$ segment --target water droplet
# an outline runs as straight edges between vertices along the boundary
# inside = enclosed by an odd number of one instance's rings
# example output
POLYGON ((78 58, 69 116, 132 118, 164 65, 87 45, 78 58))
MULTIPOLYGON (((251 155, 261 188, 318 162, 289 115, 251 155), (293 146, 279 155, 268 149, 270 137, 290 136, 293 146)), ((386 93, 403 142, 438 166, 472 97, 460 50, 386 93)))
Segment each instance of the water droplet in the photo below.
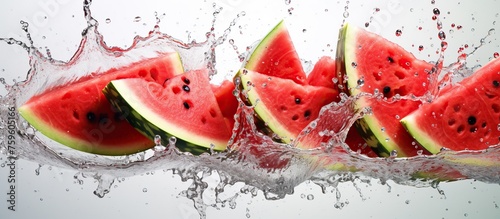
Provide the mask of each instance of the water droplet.
POLYGON ((439 39, 441 40, 445 40, 446 38, 446 33, 445 35, 444 31, 440 31, 438 34, 439 39))
MULTIPOLYGON (((392 150, 390 153, 390 157, 397 157, 398 155, 398 151, 396 150, 392 150)), ((388 139, 385 140, 388 141, 388 139)))
POLYGON ((308 196, 307 194, 307 200, 314 200, 314 195, 313 194, 309 194, 308 196))
POLYGON ((136 16, 133 20, 133 22, 140 22, 142 18, 140 16, 136 16))
POLYGON ((142 191, 145 193, 148 191, 147 188, 143 188, 142 191))
POLYGON ((291 0, 285 0, 285 4, 288 5, 291 3, 291 0))
POLYGON ((410 204, 410 200, 406 200, 405 203, 406 204, 410 204))
POLYGON ((363 86, 365 82, 364 79, 358 79, 357 81, 357 85, 360 87, 362 87, 363 86))
POLYGON ((174 136, 173 136, 169 138, 169 145, 171 146, 175 146, 177 138, 174 136))
POLYGON ((352 62, 351 65, 354 69, 355 68, 357 67, 357 63, 356 62, 352 62))
POLYGON ((492 28, 488 31, 488 35, 493 35, 495 33, 495 29, 493 28, 492 28))
POLYGON ((423 45, 419 45, 419 46, 418 50, 421 51, 425 48, 424 47, 423 45))
POLYGON ((109 24, 110 22, 111 24, 111 19, 110 18, 106 18, 105 21, 105 23, 109 24))
POLYGON ((438 8, 434 8, 433 11, 434 15, 438 16, 439 14, 440 16, 440 10, 438 8))
POLYGON ((494 52, 493 56, 494 58, 498 58, 500 56, 498 52, 494 52))
POLYGON ((349 12, 348 11, 344 11, 343 16, 344 18, 348 18, 349 16, 349 12))
POLYGON ((397 35, 395 36, 399 36, 398 37, 402 35, 402 30, 401 29, 397 29, 395 33, 397 35))

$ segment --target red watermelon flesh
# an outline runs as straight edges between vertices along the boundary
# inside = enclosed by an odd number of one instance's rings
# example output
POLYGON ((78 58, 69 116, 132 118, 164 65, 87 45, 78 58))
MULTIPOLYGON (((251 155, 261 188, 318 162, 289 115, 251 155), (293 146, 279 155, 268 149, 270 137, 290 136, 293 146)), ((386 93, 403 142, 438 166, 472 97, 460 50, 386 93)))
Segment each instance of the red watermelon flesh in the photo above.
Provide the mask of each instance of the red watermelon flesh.
POLYGON ((367 143, 356 129, 357 128, 353 126, 349 129, 345 142, 353 152, 358 153, 365 155, 369 157, 378 157, 378 156, 367 143))
POLYGON ((424 147, 432 153, 437 153, 443 148, 459 151, 462 150, 480 150, 500 143, 500 59, 495 59, 478 70, 471 76, 458 83, 445 91, 431 103, 424 105, 419 109, 406 117, 401 121, 415 139, 424 147))
POLYGON ((238 73, 241 79, 241 83, 247 94, 247 98, 250 103, 255 106, 255 111, 260 118, 284 142, 288 143, 295 139, 308 124, 317 118, 322 107, 327 104, 339 100, 339 95, 337 90, 329 88, 298 84, 291 80, 267 75, 245 69, 238 73))
POLYGON ((234 94, 235 88, 234 83, 228 80, 224 80, 220 85, 212 85, 212 90, 215 96, 223 115, 227 120, 228 126, 231 130, 234 126, 234 115, 236 114, 239 103, 234 94))
POLYGON ((283 20, 277 25, 276 25, 272 31, 261 41, 253 51, 251 55, 246 62, 244 68, 263 74, 277 77, 290 79, 299 84, 306 84, 306 76, 303 70, 301 61, 295 49, 287 28, 283 20))
POLYGON ((101 91, 111 80, 123 78, 139 78, 156 83, 162 83, 167 79, 183 72, 182 64, 177 53, 170 53, 157 58, 145 60, 117 69, 112 69, 106 72, 83 78, 73 83, 57 87, 33 97, 19 108, 20 115, 24 117, 33 127, 46 136, 62 144, 78 150, 96 154, 113 155, 121 155, 135 153, 149 148, 154 145, 151 139, 144 136, 133 128, 116 109, 111 106, 101 91))
POLYGON ((312 70, 307 77, 307 84, 314 86, 321 86, 330 88, 334 89, 338 89, 337 83, 333 81, 337 79, 336 68, 336 60, 328 56, 322 56, 317 62, 312 70))
POLYGON ((211 87, 208 77, 208 70, 200 70, 190 71, 169 80, 163 85, 139 79, 130 79, 116 80, 109 83, 103 91, 108 99, 122 112, 127 112, 127 121, 151 139, 157 135, 162 136, 163 144, 167 144, 172 135, 178 139, 176 145, 180 150, 197 154, 207 152, 210 147, 216 150, 224 150, 232 134, 211 87))
POLYGON ((357 108, 369 107, 373 113, 363 117, 357 124, 362 136, 373 149, 381 156, 389 156, 395 151, 399 157, 416 156, 423 150, 406 131, 399 120, 418 108, 421 103, 418 99, 404 98, 411 96, 424 96, 429 89, 429 74, 434 65, 418 59, 398 45, 389 41, 382 37, 351 25, 346 24, 340 31, 340 38, 337 52, 338 62, 337 67, 347 78, 346 87, 351 96, 355 96, 361 93, 365 93, 379 95, 380 98, 361 97, 356 103, 357 108))

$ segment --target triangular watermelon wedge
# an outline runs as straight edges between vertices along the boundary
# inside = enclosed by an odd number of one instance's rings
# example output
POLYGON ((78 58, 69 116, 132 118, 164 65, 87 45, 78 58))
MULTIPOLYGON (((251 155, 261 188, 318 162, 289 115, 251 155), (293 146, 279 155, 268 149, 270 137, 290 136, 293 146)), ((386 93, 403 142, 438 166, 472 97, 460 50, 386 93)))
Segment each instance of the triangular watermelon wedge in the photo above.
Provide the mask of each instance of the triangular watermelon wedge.
POLYGON ((475 72, 473 75, 456 84, 436 98, 432 103, 424 105, 401 120, 402 123, 413 137, 425 148, 432 153, 435 154, 439 152, 444 148, 457 151, 464 150, 480 150, 500 143, 500 59, 495 59, 475 72))
POLYGON ((393 156, 397 153, 398 157, 416 156, 423 150, 406 131, 399 120, 418 108, 421 103, 418 99, 411 100, 411 96, 423 96, 428 92, 430 83, 429 78, 433 65, 418 59, 398 45, 387 40, 380 36, 346 23, 340 31, 339 42, 337 49, 337 69, 344 74, 338 79, 345 84, 345 91, 354 96, 364 93, 373 95, 372 97, 364 96, 355 101, 357 109, 370 108, 372 113, 365 116, 357 122, 358 129, 365 140, 380 156, 393 156))
POLYGON ((337 90, 321 87, 297 84, 293 80, 276 77, 245 69, 242 69, 238 74, 245 92, 246 92, 248 101, 255 106, 255 111, 260 118, 283 142, 288 143, 292 142, 308 124, 318 117, 321 107, 331 102, 339 100, 339 95, 337 90))
POLYGON ((284 21, 281 21, 262 39, 245 62, 244 68, 263 74, 277 77, 290 79, 299 84, 306 84, 306 76, 303 70, 301 61, 296 51, 284 21))
POLYGON ((164 86, 139 79, 130 79, 116 80, 109 83, 103 91, 109 101, 125 115, 130 124, 145 135, 152 139, 157 135, 161 136, 163 145, 168 145, 171 137, 177 137, 176 146, 182 151, 189 152, 196 154, 207 152, 211 149, 220 151, 225 150, 232 133, 219 106, 210 84, 207 70, 194 70, 170 79, 166 82, 164 86))

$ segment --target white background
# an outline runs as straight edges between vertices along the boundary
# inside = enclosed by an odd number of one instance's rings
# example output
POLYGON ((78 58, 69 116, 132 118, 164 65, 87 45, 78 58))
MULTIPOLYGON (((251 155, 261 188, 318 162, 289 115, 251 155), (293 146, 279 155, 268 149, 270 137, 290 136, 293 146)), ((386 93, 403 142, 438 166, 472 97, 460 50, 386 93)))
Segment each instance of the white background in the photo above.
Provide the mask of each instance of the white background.
MULTIPOLYGON (((314 62, 322 55, 335 55, 337 31, 345 17, 347 21, 362 26, 373 16, 369 29, 400 44, 421 59, 436 60, 436 51, 440 43, 437 37, 436 22, 432 20, 432 8, 440 8, 444 28, 450 46, 446 55, 448 64, 455 61, 458 47, 469 44, 469 53, 492 28, 497 28, 499 2, 492 0, 479 2, 475 1, 437 1, 433 6, 429 1, 402 1, 395 5, 395 1, 352 1, 348 4, 344 1, 304 1, 292 0, 288 6, 284 0, 251 1, 235 0, 221 0, 216 3, 224 8, 215 23, 216 33, 220 35, 238 13, 245 10, 245 15, 238 20, 228 39, 233 39, 240 52, 266 34, 276 23, 285 18, 299 53, 304 60, 314 62), (394 33, 396 29, 402 29, 403 35, 397 38, 394 33), (464 26, 461 30, 450 27, 452 23, 464 26), (381 11, 374 14, 374 7, 379 7, 381 11), (418 52, 418 45, 423 45, 425 49, 418 52), (349 14, 344 14, 346 4, 349 14)), ((365 200, 361 198, 355 187, 350 183, 340 184, 341 200, 350 202, 342 210, 334 209, 335 194, 322 194, 318 186, 306 182, 296 188, 295 194, 278 201, 265 201, 261 194, 254 198, 242 194, 237 200, 237 209, 224 208, 220 210, 209 208, 207 212, 208 218, 246 218, 247 213, 253 218, 500 218, 500 185, 469 181, 440 184, 446 195, 440 195, 436 189, 402 186, 389 182, 390 188, 373 180, 371 185, 358 185, 365 200)), ((170 172, 159 171, 126 179, 122 182, 115 182, 110 193, 101 199, 92 194, 97 185, 93 179, 87 178, 82 185, 76 183, 74 170, 43 166, 39 175, 34 174, 39 164, 21 160, 17 164, 17 212, 7 211, 7 168, 0 168, 0 218, 165 218, 198 218, 190 200, 177 195, 189 186, 170 172)), ((213 13, 212 1, 128 1, 94 0, 91 8, 93 15, 100 23, 99 30, 103 34, 108 45, 124 47, 129 46, 134 35, 144 35, 154 26, 154 12, 157 11, 161 20, 161 30, 183 40, 190 34, 192 39, 201 40, 210 27, 213 13), (108 17, 111 22, 105 22, 108 17)), ((4 3, 0 9, 0 37, 12 37, 25 40, 25 34, 21 31, 19 20, 28 21, 35 45, 43 50, 48 47, 55 59, 68 60, 76 49, 81 38, 81 32, 85 25, 81 1, 58 0, 21 0, 4 3)), ((29 67, 26 53, 16 47, 0 42, 0 77, 5 77, 8 83, 23 79, 29 67)), ((222 75, 231 75, 242 64, 237 61, 237 53, 227 43, 219 48, 218 68, 222 75)), ((498 30, 487 39, 487 44, 470 57, 467 66, 472 67, 490 60, 495 51, 499 52, 498 30)), ((0 164, 6 160, 2 154, 0 164)))

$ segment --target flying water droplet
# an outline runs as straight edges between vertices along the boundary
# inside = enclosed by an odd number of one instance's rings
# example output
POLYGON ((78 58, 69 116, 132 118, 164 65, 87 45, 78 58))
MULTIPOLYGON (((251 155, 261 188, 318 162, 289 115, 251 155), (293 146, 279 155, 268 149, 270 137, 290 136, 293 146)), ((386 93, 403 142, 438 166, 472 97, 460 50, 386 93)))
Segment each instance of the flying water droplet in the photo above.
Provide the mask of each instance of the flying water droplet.
POLYGON ((401 29, 397 29, 395 33, 397 35, 395 36, 399 36, 398 37, 402 35, 402 30, 401 29))
POLYGON ((392 150, 390 154, 390 157, 393 158, 398 156, 398 151, 396 150, 392 150))

